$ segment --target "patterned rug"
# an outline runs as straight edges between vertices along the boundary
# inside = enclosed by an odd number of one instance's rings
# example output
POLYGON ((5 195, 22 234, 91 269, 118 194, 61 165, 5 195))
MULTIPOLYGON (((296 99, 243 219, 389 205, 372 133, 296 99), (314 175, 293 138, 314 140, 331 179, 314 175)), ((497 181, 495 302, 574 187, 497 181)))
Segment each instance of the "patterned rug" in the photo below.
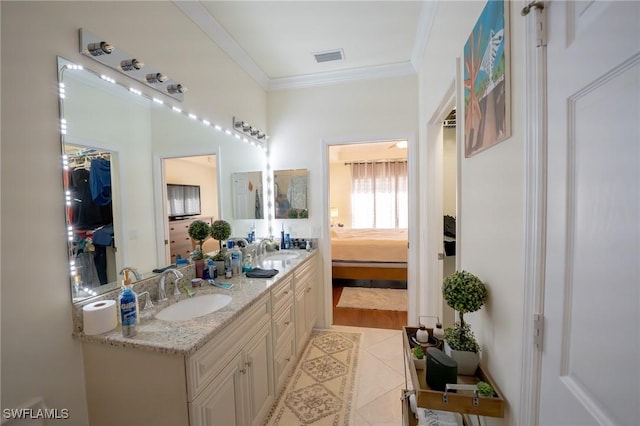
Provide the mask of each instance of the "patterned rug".
POLYGON ((344 287, 338 303, 335 307, 344 308, 349 308, 370 309, 396 311, 407 311, 407 290, 401 289, 375 288, 351 287, 344 287))
POLYGON ((269 419, 266 424, 284 426, 302 425, 327 426, 348 426, 354 424, 355 408, 352 404, 355 400, 358 360, 361 334, 357 333, 349 333, 326 330, 314 330, 310 340, 281 395, 276 403, 269 419))

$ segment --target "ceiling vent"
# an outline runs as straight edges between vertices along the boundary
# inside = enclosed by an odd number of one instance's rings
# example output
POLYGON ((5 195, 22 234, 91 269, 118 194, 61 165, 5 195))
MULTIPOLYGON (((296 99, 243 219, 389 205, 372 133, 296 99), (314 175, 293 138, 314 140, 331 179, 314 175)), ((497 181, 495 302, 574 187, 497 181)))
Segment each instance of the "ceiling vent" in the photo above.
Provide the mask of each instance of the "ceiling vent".
POLYGON ((314 53, 314 56, 317 63, 320 63, 332 61, 340 61, 344 59, 344 54, 342 49, 338 49, 334 50, 314 53))

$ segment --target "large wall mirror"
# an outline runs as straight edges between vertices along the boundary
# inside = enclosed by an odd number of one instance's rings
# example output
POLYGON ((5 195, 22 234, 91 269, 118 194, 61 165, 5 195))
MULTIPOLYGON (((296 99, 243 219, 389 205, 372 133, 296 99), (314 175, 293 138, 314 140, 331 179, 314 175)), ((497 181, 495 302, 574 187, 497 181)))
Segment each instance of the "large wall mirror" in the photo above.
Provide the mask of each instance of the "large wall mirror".
MULTIPOLYGON (((125 266, 134 267, 147 277, 153 269, 170 264, 169 235, 169 210, 166 184, 199 186, 202 201, 201 214, 215 219, 222 218, 231 223, 234 234, 244 235, 248 228, 255 225, 259 234, 266 235, 268 227, 263 210, 262 217, 235 218, 233 208, 233 176, 240 174, 266 170, 266 153, 262 148, 240 140, 230 131, 173 108, 169 104, 129 90, 126 86, 88 69, 79 69, 66 59, 58 57, 58 73, 61 90, 60 110, 61 118, 65 197, 67 201, 66 217, 72 301, 77 302, 117 288, 122 277, 117 274, 125 266), (166 165, 168 159, 199 162, 203 171, 196 173, 197 166, 178 168, 166 165)), ((187 213, 186 217, 199 217, 195 211, 187 213)))
POLYGON ((308 202, 308 170, 304 169, 295 169, 291 170, 274 170, 274 186, 273 191, 274 197, 275 219, 305 219, 309 217, 308 202))

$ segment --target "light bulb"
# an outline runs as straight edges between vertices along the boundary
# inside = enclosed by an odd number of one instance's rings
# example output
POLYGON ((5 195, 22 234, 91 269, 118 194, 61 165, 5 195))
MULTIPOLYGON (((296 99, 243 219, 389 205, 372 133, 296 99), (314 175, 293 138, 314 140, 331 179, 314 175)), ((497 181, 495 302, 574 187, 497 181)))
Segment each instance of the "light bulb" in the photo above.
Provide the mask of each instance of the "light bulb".
POLYGON ((143 62, 136 59, 126 59, 128 60, 123 60, 120 62, 120 66, 123 71, 127 71, 138 70, 144 67, 144 63, 143 62))
POLYGON ((187 91, 187 88, 178 83, 179 84, 172 84, 167 86, 167 92, 171 94, 184 93, 187 91))
POLYGON ((152 84, 165 82, 168 78, 169 77, 165 74, 161 73, 154 73, 150 74, 147 74, 145 77, 147 83, 152 84))
POLYGON ((99 56, 105 54, 111 54, 114 48, 114 47, 106 42, 102 41, 102 42, 88 44, 87 48, 89 52, 92 56, 99 56))

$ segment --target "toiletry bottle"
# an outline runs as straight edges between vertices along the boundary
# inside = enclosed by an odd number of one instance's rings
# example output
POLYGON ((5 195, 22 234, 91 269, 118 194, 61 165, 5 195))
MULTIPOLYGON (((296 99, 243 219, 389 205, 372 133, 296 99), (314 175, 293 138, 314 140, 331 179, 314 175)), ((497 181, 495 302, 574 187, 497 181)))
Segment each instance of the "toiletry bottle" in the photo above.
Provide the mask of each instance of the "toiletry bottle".
POLYGON ((231 257, 231 253, 228 251, 226 251, 224 260, 225 264, 225 278, 232 278, 232 272, 231 257))
POLYGON ((123 289, 128 286, 133 294, 135 298, 136 306, 136 312, 139 313, 140 311, 138 298, 137 293, 133 290, 133 286, 129 275, 130 271, 125 269, 124 273, 124 277, 123 281, 122 286, 123 289))
POLYGON ((215 273, 215 266, 212 258, 208 259, 207 263, 208 269, 207 267, 208 273, 208 279, 214 279, 216 278, 215 273))
POLYGON ((230 250, 231 256, 231 261, 232 275, 235 276, 240 275, 242 272, 243 261, 242 260, 242 253, 239 247, 235 246, 230 250))
POLYGON ((138 313, 136 305, 137 305, 137 299, 132 290, 130 285, 126 285, 123 290, 120 297, 120 311, 123 337, 134 337, 137 333, 137 329, 138 313))
POLYGON ((256 235, 256 230, 255 232, 256 227, 254 222, 251 229, 251 239, 250 243, 254 243, 256 240, 255 241, 256 235))
POLYGON ((291 247, 291 238, 289 233, 286 233, 285 236, 285 249, 290 249, 291 247))
POLYGON ((311 250, 311 241, 307 240, 306 243, 306 251, 310 252, 311 250))
POLYGON ((282 225, 281 234, 280 245, 280 249, 285 249, 285 237, 284 224, 282 225))

